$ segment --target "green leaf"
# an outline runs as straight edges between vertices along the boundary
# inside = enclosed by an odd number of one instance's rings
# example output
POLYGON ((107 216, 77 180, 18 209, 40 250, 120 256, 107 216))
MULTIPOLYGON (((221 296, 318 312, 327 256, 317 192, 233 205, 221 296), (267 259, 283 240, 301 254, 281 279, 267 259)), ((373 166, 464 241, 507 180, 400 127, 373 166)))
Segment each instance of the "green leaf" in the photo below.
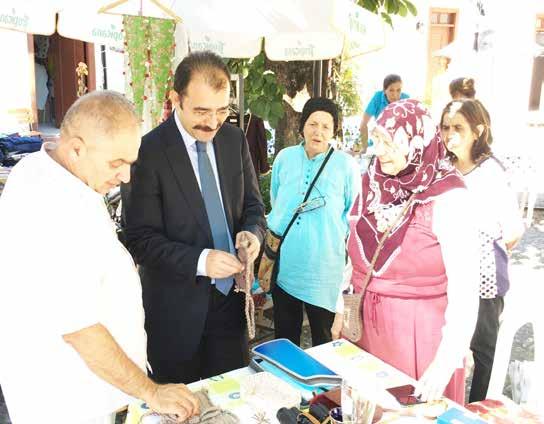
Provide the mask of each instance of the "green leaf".
POLYGON ((263 74, 264 79, 269 83, 275 83, 276 81, 276 77, 273 73, 263 74))
POLYGON ((370 0, 363 0, 361 6, 366 9, 374 13, 377 13, 378 8, 378 4, 376 1, 370 0))
POLYGON ((266 114, 264 109, 265 103, 259 102, 260 103, 256 103, 256 108, 255 113, 260 117, 265 120, 267 120, 267 114, 266 114))
POLYGON ((398 13, 400 16, 405 17, 407 16, 408 10, 404 3, 398 3, 399 8, 398 13))
POLYGON ((264 82, 262 78, 257 78, 256 80, 255 78, 253 85, 252 83, 251 90, 254 92, 259 92, 262 90, 263 84, 264 82))
POLYGON ((270 117, 269 122, 272 128, 277 128, 279 121, 280 120, 275 117, 270 117))
POLYGON ((273 85, 269 84, 265 84, 262 91, 263 95, 264 96, 268 98, 273 98, 274 96, 275 88, 273 85))
POLYGON ((259 55, 254 58, 253 62, 253 66, 258 67, 264 66, 264 54, 261 52, 259 55))
POLYGON ((394 12, 394 7, 393 5, 394 1, 392 0, 385 0, 385 4, 384 2, 385 8, 387 13, 390 14, 394 12))
POLYGON ((275 115, 281 117, 283 116, 284 111, 282 102, 281 101, 279 102, 275 102, 271 104, 271 112, 275 115))
POLYGON ((266 102, 265 102, 263 106, 263 110, 262 117, 263 119, 267 119, 269 117, 271 108, 270 107, 270 103, 266 102))
POLYGON ((242 73, 244 79, 248 77, 249 73, 249 69, 247 68, 243 68, 242 73))
POLYGON ((393 26, 391 18, 388 13, 382 12, 381 11, 381 16, 383 20, 391 26, 392 29, 393 27, 393 26))
POLYGON ((408 9, 409 11, 413 16, 417 16, 417 9, 413 3, 412 3, 408 0, 403 0, 405 5, 408 9))
POLYGON ((272 137, 272 132, 269 130, 265 128, 265 133, 266 139, 267 141, 271 139, 272 137))

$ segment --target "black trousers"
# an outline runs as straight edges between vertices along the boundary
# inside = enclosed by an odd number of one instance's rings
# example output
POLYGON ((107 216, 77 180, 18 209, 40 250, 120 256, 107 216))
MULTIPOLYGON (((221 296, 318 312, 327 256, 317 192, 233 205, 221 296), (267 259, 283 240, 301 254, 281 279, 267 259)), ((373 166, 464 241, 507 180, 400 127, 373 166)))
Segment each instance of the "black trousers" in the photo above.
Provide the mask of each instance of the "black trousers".
POLYGON ((334 319, 335 314, 323 308, 306 303, 292 296, 276 285, 272 293, 274 307, 273 310, 275 334, 275 338, 286 338, 298 345, 300 345, 303 317, 303 308, 305 309, 310 325, 312 340, 312 345, 315 346, 328 342, 332 340, 331 329, 334 319))
POLYGON ((243 309, 244 297, 242 293, 235 293, 232 288, 229 295, 225 296, 213 287, 210 294, 209 308, 204 330, 198 350, 190 360, 170 361, 162 360, 157 363, 153 363, 153 371, 151 378, 158 383, 182 383, 186 384, 218 375, 229 371, 247 366, 249 362, 249 353, 247 331, 243 309))
POLYGON ((504 299, 502 296, 491 299, 480 299, 477 324, 470 346, 474 357, 474 369, 472 383, 469 398, 469 402, 483 401, 486 397, 494 359, 499 327, 499 319, 504 307, 504 299))

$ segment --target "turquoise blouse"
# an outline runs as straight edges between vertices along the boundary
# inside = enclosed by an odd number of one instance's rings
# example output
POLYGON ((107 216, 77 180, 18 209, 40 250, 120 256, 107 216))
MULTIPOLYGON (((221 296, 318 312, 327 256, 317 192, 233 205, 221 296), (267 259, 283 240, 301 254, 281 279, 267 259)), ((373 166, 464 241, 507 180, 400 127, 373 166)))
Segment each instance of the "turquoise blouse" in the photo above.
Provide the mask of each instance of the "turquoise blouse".
MULTIPOLYGON (((387 106, 389 102, 385 93, 383 90, 376 91, 366 108, 365 113, 377 119, 377 118, 381 113, 387 106)), ((406 93, 401 93, 400 99, 406 99, 410 96, 406 93)))
MULTIPOLYGON (((347 215, 361 186, 361 178, 357 165, 351 156, 341 151, 334 151, 314 187, 308 200, 323 196, 325 205, 301 214, 291 228, 281 247, 280 266, 277 284, 289 294, 307 303, 335 312, 345 264, 345 241, 349 231, 347 215)), ((272 210, 268 217, 268 226, 274 233, 283 234, 296 209, 301 203, 308 188, 320 167, 327 153, 322 153, 309 160, 303 144, 286 148, 279 153, 274 162, 271 180, 271 200, 272 210)))

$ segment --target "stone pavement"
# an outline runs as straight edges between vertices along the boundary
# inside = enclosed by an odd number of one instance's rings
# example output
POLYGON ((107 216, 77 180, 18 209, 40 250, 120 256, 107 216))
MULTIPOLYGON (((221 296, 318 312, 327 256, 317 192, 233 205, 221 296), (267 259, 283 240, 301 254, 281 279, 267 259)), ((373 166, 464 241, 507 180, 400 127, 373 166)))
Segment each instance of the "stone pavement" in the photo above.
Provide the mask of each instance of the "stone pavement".
MULTIPOLYGON (((522 282, 528 290, 537 285, 544 285, 544 265, 544 210, 535 210, 534 222, 532 227, 526 232, 518 247, 514 250, 511 263, 513 267, 522 267, 532 273, 535 277, 534 281, 522 282)), ((531 326, 528 323, 519 330, 514 340, 511 360, 534 360, 534 339, 531 326)), ((0 424, 10 424, 9 418, 1 391, 0 389, 0 424)), ((309 329, 306 325, 303 330, 302 343, 302 348, 307 348, 311 346, 311 341, 309 329)), ((506 394, 510 393, 509 383, 507 382, 505 389, 506 394)), ((467 380, 467 390, 470 383, 470 375, 467 380)), ((542 292, 544 286, 538 286, 538 290, 542 292)), ((123 422, 119 416, 118 423, 123 422)))

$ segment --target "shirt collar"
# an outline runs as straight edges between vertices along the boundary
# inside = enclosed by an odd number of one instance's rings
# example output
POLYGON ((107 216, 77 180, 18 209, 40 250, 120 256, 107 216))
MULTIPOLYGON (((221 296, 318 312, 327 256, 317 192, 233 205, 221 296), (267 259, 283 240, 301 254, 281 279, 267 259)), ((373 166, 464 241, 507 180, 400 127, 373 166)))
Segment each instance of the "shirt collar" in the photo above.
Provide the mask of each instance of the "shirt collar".
POLYGON ((42 161, 51 176, 52 176, 56 179, 61 180, 64 188, 78 195, 95 199, 102 199, 102 195, 94 190, 52 158, 48 152, 56 149, 58 145, 54 142, 44 142, 39 153, 41 155, 42 161))
POLYGON ((174 109, 174 117, 176 125, 181 135, 186 147, 189 151, 190 148, 196 149, 196 142, 197 140, 186 131, 181 122, 179 119, 177 112, 174 109))
POLYGON ((326 151, 317 155, 313 158, 309 159, 305 150, 305 140, 302 140, 299 144, 302 153, 304 158, 309 161, 315 161, 325 157, 328 153, 332 146, 330 141, 328 144, 328 147, 326 151))

